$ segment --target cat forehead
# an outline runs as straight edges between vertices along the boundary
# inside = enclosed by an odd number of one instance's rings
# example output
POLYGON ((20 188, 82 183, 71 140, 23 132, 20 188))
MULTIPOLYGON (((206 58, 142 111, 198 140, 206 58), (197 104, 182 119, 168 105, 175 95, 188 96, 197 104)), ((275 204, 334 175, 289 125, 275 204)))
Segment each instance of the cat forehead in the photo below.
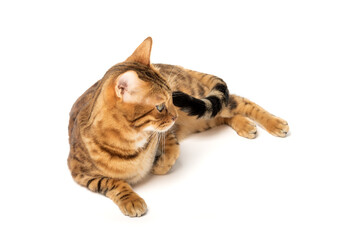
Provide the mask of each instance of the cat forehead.
POLYGON ((156 105, 161 103, 166 102, 170 99, 170 94, 162 89, 155 86, 153 86, 148 93, 146 97, 148 101, 149 101, 156 105))
POLYGON ((168 85, 166 80, 158 73, 154 71, 136 71, 137 74, 140 79, 146 82, 148 82, 152 83, 153 86, 164 90, 170 92, 170 89, 168 85))
POLYGON ((150 93, 154 94, 154 99, 156 99, 156 101, 165 101, 170 98, 171 94, 171 92, 170 88, 167 83, 167 82, 157 71, 151 69, 139 71, 138 70, 134 70, 134 72, 136 72, 137 77, 144 82, 148 83, 148 85, 151 89, 150 93))

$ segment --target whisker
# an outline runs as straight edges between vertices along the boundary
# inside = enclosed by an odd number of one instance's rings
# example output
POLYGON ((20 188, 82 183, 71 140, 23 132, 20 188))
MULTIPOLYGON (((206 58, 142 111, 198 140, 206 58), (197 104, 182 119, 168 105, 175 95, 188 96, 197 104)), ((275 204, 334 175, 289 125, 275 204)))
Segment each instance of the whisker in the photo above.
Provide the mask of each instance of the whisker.
MULTIPOLYGON (((167 131, 165 132, 160 131, 159 128, 160 127, 155 127, 154 131, 153 131, 149 137, 151 137, 155 134, 157 134, 157 138, 158 138, 159 145, 158 147, 160 148, 161 154, 165 154, 166 138, 167 131)), ((173 131, 172 129, 171 131, 173 131)))
POLYGON ((174 66, 171 70, 170 74, 168 78, 168 82, 169 84, 173 82, 172 81, 180 74, 178 73, 174 76, 172 78, 172 74, 174 68, 175 68, 174 66))
POLYGON ((169 79, 171 78, 174 67, 171 69, 171 70, 170 74, 168 78, 168 82, 172 81, 169 79))
POLYGON ((162 154, 165 155, 165 134, 164 133, 160 133, 162 134, 162 154))

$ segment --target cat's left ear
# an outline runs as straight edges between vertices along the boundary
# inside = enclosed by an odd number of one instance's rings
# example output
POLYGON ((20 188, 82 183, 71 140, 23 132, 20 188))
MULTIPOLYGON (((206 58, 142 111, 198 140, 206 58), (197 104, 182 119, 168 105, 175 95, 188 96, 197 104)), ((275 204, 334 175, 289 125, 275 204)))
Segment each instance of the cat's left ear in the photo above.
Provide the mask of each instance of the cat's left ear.
POLYGON ((128 71, 118 76, 115 82, 116 83, 115 87, 115 91, 117 96, 122 102, 131 103, 137 102, 140 101, 142 89, 145 83, 141 80, 138 77, 137 73, 134 71, 128 71))
POLYGON ((150 66, 150 59, 152 44, 152 38, 150 37, 148 37, 139 45, 133 53, 126 61, 129 62, 137 62, 143 64, 147 66, 150 66))

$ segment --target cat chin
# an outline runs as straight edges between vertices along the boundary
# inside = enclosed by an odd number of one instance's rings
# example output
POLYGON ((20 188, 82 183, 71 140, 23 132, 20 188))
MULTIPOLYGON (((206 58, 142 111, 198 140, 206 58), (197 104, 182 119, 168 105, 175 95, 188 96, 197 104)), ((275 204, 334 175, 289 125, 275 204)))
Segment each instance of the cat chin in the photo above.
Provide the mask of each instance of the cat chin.
POLYGON ((153 126, 149 126, 144 129, 144 131, 157 132, 162 133, 168 131, 174 124, 174 122, 170 124, 166 127, 161 129, 155 128, 153 126))
POLYGON ((162 130, 157 130, 157 132, 162 133, 167 131, 171 128, 169 127, 167 128, 166 128, 162 130))
POLYGON ((159 131, 157 132, 165 132, 169 130, 174 124, 175 123, 173 120, 173 122, 166 127, 166 128, 159 131))

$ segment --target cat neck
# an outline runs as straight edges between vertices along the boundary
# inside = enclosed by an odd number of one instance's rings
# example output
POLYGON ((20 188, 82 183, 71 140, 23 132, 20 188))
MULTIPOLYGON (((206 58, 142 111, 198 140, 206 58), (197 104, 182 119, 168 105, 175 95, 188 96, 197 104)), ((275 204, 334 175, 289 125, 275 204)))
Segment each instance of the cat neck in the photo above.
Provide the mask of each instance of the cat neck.
POLYGON ((99 144, 103 144, 115 148, 121 149, 125 151, 130 150, 138 150, 145 147, 152 137, 157 138, 158 133, 151 131, 139 131, 132 127, 127 122, 124 117, 118 114, 114 114, 108 115, 98 114, 95 118, 91 127, 90 134, 91 138, 94 138, 99 144))

